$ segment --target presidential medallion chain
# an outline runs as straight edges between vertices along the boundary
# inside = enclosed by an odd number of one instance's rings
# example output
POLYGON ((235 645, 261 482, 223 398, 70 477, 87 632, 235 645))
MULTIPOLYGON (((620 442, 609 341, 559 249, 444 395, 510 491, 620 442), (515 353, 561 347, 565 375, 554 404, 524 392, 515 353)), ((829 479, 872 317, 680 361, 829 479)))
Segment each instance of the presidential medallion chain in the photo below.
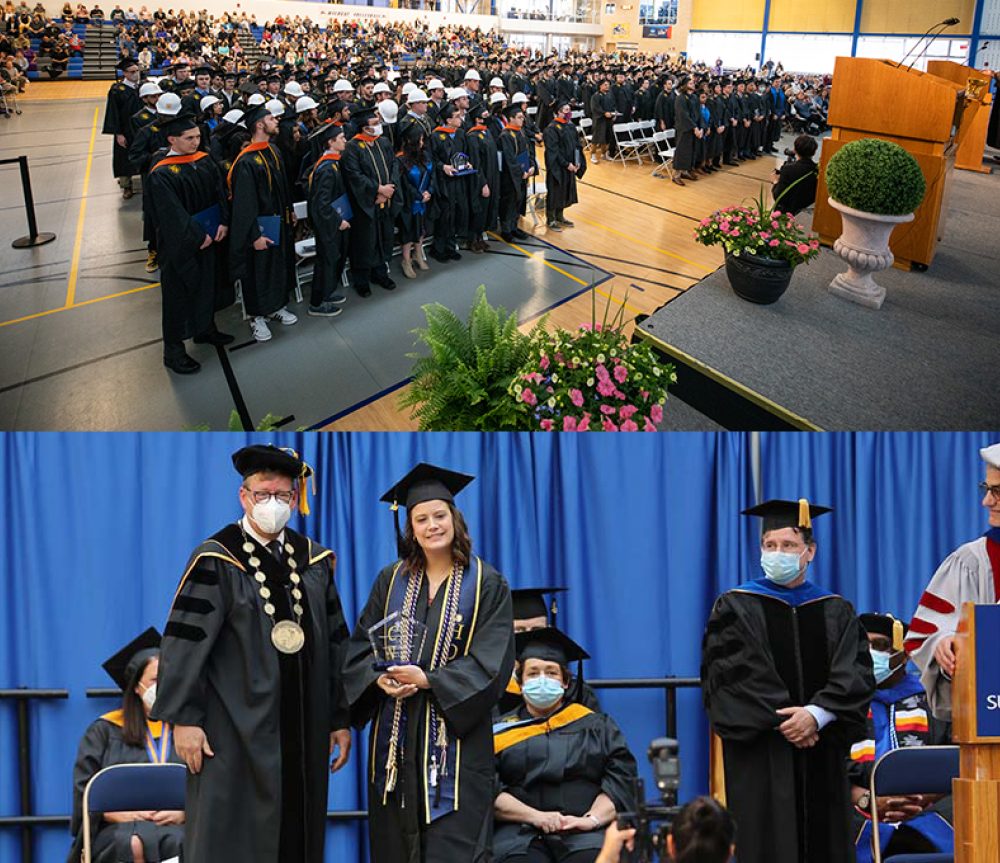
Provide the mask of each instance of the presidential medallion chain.
POLYGON ((305 642, 305 634, 301 624, 304 611, 302 604, 301 577, 296 570, 298 564, 294 558, 294 547, 286 541, 284 547, 287 563, 290 572, 289 577, 292 587, 291 593, 293 601, 292 609, 296 620, 275 620, 275 607, 271 600, 271 591, 266 585, 266 576, 260 569, 261 561, 257 554, 257 547, 247 536, 242 524, 239 524, 244 540, 242 548, 249 556, 248 562, 253 571, 252 575, 258 585, 258 593, 264 601, 264 611, 272 621, 271 639, 273 646, 280 652, 286 654, 295 654, 301 650, 305 642))

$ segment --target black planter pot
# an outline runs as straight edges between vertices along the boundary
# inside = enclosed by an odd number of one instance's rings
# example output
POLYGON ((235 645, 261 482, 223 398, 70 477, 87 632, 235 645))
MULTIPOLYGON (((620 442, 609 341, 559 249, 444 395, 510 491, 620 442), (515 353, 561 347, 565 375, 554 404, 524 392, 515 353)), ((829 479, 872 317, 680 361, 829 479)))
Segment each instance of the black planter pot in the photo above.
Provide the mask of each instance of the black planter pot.
POLYGON ((743 252, 738 255, 726 254, 726 272, 734 292, 743 299, 760 304, 770 304, 776 302, 788 287, 793 271, 792 265, 786 261, 774 260, 743 252))

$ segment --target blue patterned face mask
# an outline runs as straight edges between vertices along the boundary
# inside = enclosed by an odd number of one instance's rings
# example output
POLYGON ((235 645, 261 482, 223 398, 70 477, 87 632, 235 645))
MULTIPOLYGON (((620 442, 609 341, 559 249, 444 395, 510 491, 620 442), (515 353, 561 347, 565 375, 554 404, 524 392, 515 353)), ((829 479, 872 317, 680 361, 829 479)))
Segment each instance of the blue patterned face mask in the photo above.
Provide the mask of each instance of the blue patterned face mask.
POLYGON ((560 681, 541 675, 525 681, 522 687, 522 692, 526 701, 538 709, 546 709, 553 706, 563 695, 565 690, 560 681))
POLYGON ((782 585, 792 582, 798 577, 801 568, 800 555, 792 552, 766 551, 761 553, 761 565, 767 578, 777 584, 782 585))

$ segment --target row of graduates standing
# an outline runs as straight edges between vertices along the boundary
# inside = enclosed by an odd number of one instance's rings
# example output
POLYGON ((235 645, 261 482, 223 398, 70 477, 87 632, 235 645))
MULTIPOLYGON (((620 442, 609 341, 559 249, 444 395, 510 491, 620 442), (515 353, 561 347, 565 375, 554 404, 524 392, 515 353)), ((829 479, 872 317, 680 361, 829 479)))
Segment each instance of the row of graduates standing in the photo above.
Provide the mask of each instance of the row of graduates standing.
MULTIPOLYGON (((244 515, 195 548, 178 588, 162 640, 150 629, 105 665, 129 700, 148 703, 139 734, 156 760, 188 764, 187 804, 165 833, 136 813, 99 817, 97 863, 130 860, 137 835, 147 862, 156 863, 178 850, 178 823, 184 823, 183 859, 190 862, 322 860, 326 826, 327 768, 342 768, 352 751, 350 726, 369 727, 368 800, 371 859, 374 863, 509 860, 593 862, 602 846, 604 826, 632 806, 637 766, 620 730, 569 669, 588 655, 548 621, 537 591, 512 592, 498 570, 473 554, 465 520, 453 499, 473 477, 420 463, 382 497, 406 509, 406 525, 398 536, 400 558, 379 571, 352 636, 346 625, 334 578, 336 555, 286 525, 292 510, 303 506, 311 470, 294 452, 269 446, 249 446, 234 454, 244 515), (396 640, 398 666, 379 663, 372 646, 386 633, 379 621, 396 612, 427 627, 428 637, 418 648, 396 640), (498 717, 498 703, 506 690, 517 694, 509 711, 498 717), (526 605, 541 605, 541 618, 517 620, 526 605), (300 634, 290 642, 276 635, 280 627, 300 634)), ((122 746, 122 716, 109 714, 94 722, 81 743, 74 780, 78 810, 86 780, 105 765, 153 760, 140 746, 122 746)))

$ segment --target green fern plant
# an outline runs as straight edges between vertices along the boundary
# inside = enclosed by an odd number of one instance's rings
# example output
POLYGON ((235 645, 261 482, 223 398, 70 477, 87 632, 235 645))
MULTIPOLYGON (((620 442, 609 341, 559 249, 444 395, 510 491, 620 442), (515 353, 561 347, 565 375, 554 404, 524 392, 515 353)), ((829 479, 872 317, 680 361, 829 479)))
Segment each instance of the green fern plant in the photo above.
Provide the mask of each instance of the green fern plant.
MULTIPOLYGON (((278 424, 284 419, 280 416, 268 413, 259 422, 256 427, 256 431, 260 432, 275 431, 279 429, 278 424)), ((244 430, 238 413, 234 408, 231 412, 227 428, 229 432, 238 432, 244 430)), ((193 426, 184 426, 183 431, 211 431, 210 424, 201 424, 193 426)), ((296 431, 305 431, 307 427, 300 427, 296 431)))
POLYGON ((427 318, 428 328, 414 330, 418 342, 428 346, 431 355, 409 354, 415 361, 412 371, 412 383, 399 399, 400 408, 412 408, 410 418, 417 420, 421 431, 488 431, 528 429, 530 417, 509 398, 508 390, 516 373, 528 358, 532 339, 544 330, 548 315, 543 316, 527 335, 518 330, 516 313, 508 314, 503 307, 494 308, 487 302, 484 285, 480 285, 467 323, 440 303, 423 306, 427 318))

